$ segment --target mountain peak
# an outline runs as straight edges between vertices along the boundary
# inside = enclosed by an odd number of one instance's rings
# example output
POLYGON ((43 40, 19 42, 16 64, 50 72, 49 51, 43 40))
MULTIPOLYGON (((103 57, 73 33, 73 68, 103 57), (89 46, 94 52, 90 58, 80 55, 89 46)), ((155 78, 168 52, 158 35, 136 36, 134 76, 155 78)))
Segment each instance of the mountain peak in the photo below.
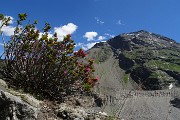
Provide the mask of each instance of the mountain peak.
POLYGON ((147 33, 151 34, 152 33, 145 30, 138 30, 140 31, 132 32, 133 33, 147 33))
POLYGON ((150 47, 158 49, 161 48, 166 48, 179 47, 179 45, 173 40, 164 36, 157 34, 149 32, 145 30, 140 30, 140 31, 128 33, 125 33, 115 37, 107 41, 111 46, 117 49, 126 50, 131 50, 138 47, 150 47))

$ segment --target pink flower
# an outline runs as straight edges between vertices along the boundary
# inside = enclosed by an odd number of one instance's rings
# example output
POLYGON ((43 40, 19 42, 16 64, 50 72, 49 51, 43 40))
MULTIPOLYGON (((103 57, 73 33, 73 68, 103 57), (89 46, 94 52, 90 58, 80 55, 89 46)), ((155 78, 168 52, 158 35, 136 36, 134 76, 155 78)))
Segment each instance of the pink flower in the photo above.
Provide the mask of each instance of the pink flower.
POLYGON ((79 51, 74 53, 74 55, 85 57, 86 57, 86 53, 81 49, 79 51))
POLYGON ((64 72, 65 76, 67 74, 67 70, 65 70, 64 72))
POLYGON ((91 70, 90 69, 89 67, 86 67, 86 70, 87 72, 91 70))
POLYGON ((99 77, 97 75, 95 78, 95 81, 98 81, 99 79, 99 77))
POLYGON ((95 79, 99 80, 99 77, 97 75, 95 79))
POLYGON ((77 52, 74 52, 74 55, 77 55, 77 52))
POLYGON ((80 51, 82 56, 85 57, 86 57, 86 53, 82 50, 80 51))
POLYGON ((94 59, 92 58, 89 60, 94 61, 94 59))

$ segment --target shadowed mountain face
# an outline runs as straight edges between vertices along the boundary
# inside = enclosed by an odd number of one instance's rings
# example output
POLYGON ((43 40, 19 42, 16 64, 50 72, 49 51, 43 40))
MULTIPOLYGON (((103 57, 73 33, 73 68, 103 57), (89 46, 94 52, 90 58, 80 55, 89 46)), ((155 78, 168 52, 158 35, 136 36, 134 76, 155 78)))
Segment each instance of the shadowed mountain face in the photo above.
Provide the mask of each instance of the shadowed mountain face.
POLYGON ((126 89, 138 89, 153 90, 168 89, 170 85, 174 87, 180 86, 180 44, 175 42, 175 41, 166 37, 156 34, 141 30, 141 31, 124 34, 122 34, 111 39, 106 42, 98 43, 91 49, 87 51, 89 57, 91 57, 95 59, 96 74, 100 77, 100 83, 96 89, 101 91, 101 87, 108 87, 126 89))

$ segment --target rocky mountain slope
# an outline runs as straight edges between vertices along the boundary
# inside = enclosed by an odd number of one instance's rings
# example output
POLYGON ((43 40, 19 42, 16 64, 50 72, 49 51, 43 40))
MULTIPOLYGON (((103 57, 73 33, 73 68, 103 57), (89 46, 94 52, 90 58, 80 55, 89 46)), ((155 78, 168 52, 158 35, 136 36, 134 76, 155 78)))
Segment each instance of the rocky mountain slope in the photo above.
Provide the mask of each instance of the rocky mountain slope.
POLYGON ((101 79, 99 84, 96 90, 101 89, 101 86, 106 87, 126 89, 136 89, 151 90, 155 90, 168 89, 169 86, 178 87, 180 86, 180 44, 169 38, 142 30, 140 31, 124 34, 119 35, 111 39, 106 42, 97 43, 93 48, 87 51, 89 57, 95 58, 96 68, 96 73, 101 79))

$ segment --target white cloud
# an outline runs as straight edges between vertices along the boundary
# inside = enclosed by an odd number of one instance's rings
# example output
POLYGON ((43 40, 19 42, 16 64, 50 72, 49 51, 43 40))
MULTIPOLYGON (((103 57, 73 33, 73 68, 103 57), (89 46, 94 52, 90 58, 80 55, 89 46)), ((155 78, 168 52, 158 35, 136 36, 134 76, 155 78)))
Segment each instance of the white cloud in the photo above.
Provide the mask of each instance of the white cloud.
POLYGON ((118 20, 117 24, 120 25, 122 24, 122 21, 120 20, 118 20))
POLYGON ((97 42, 92 42, 94 43, 89 43, 84 46, 83 49, 86 50, 87 50, 93 47, 97 42))
POLYGON ((99 36, 98 39, 99 40, 101 40, 99 41, 103 40, 107 38, 104 36, 99 36))
POLYGON ((52 32, 48 32, 48 38, 52 38, 53 37, 53 33, 52 32))
MULTIPOLYGON (((11 26, 3 26, 1 30, 1 32, 2 30, 5 36, 10 36, 14 34, 14 31, 15 27, 11 26)), ((10 19, 9 24, 13 24, 13 20, 14 18, 10 16, 5 16, 6 18, 10 17, 11 21, 10 19)), ((0 20, 0 25, 2 25, 2 20, 0 20)))
MULTIPOLYGON (((52 32, 48 32, 48 38, 52 38, 53 37, 53 33, 52 32)), ((42 37, 43 33, 44 32, 40 32, 39 35, 39 39, 42 37)))
POLYGON ((6 18, 10 17, 11 21, 10 19, 9 24, 13 24, 14 23, 13 19, 14 21, 14 18, 10 16, 5 16, 6 18))
POLYGON ((84 36, 82 37, 87 38, 87 41, 91 41, 95 39, 94 38, 99 34, 96 32, 86 32, 84 36))
POLYGON ((104 24, 106 22, 101 21, 98 17, 95 17, 96 22, 99 24, 104 24))
POLYGON ((91 48, 97 43, 99 42, 91 42, 93 43, 89 43, 85 44, 83 43, 79 43, 75 46, 77 47, 81 47, 83 50, 87 50, 91 48))
MULTIPOLYGON (((15 22, 13 22, 14 18, 10 16, 5 16, 6 18, 10 17, 11 20, 7 23, 12 24, 15 22)), ((2 20, 0 20, 0 25, 2 25, 2 20)))
POLYGON ((10 36, 14 34, 14 31, 15 27, 11 26, 4 26, 4 28, 3 26, 1 30, 3 31, 3 32, 5 36, 10 36))
POLYGON ((81 46, 84 44, 82 43, 78 43, 77 45, 76 43, 76 47, 81 46))
POLYGON ((60 27, 56 27, 54 28, 54 32, 58 33, 57 34, 58 39, 61 41, 64 39, 62 38, 68 34, 71 34, 75 32, 77 30, 78 26, 72 23, 67 23, 69 24, 60 27))
POLYGON ((112 38, 116 36, 108 33, 106 33, 104 35, 109 37, 112 38))
POLYGON ((116 24, 119 25, 126 25, 122 23, 122 20, 118 20, 116 24))
MULTIPOLYGON (((54 27, 54 32, 58 33, 57 34, 57 36, 59 41, 62 41, 64 36, 66 36, 68 34, 72 34, 77 30, 78 26, 72 23, 69 23, 66 25, 58 27, 54 27)), ((14 27, 10 25, 11 26, 3 26, 1 30, 2 30, 5 36, 10 36, 14 34, 14 31, 15 27, 14 27)), ((13 24, 14 22, 13 23, 14 18, 10 16, 4 16, 6 17, 10 17, 11 19, 9 22, 9 24, 13 24)), ((53 36, 53 32, 48 32, 48 36, 49 38, 53 36)), ((42 31, 40 34, 40 38, 42 35, 42 31)), ((2 23, 2 21, 0 21, 0 26, 2 23)))

